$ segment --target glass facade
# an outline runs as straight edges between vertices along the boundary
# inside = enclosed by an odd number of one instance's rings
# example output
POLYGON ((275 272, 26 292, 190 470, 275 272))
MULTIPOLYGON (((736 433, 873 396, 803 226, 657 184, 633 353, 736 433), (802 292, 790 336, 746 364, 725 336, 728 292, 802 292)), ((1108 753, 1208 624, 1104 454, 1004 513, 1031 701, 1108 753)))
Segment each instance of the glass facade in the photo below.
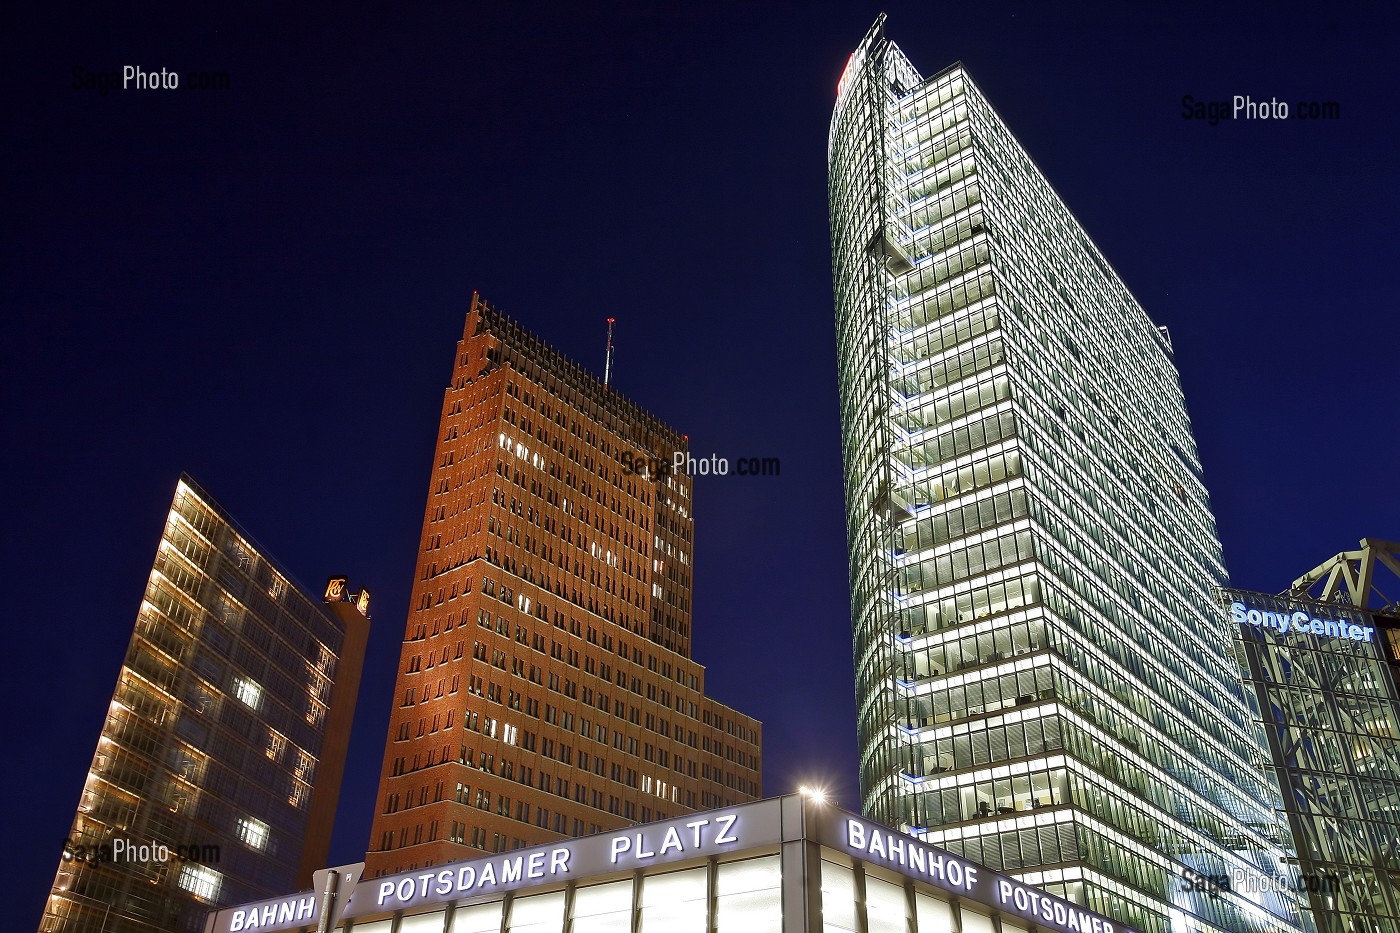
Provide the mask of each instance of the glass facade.
POLYGON ((182 476, 176 491, 132 636, 40 928, 41 933, 163 933, 201 930, 210 907, 265 895, 300 883, 326 856, 369 619, 329 611, 296 585, 191 479, 182 476))
POLYGON ((563 933, 633 933, 634 914, 639 933, 782 933, 780 893, 781 877, 777 854, 715 862, 713 873, 703 866, 602 882, 585 882, 547 893, 521 893, 492 902, 457 909, 450 917, 445 909, 403 917, 395 928, 393 918, 350 922, 338 929, 344 933, 563 933))
MULTIPOLYGON (((1219 592, 1224 616, 1238 632, 1237 653, 1257 720, 1263 729, 1294 840, 1301 881, 1322 933, 1390 933, 1400 929, 1400 852, 1400 717, 1400 699, 1386 655, 1387 642, 1375 616, 1359 608, 1227 589, 1219 592)), ((1237 884, 1229 876, 1207 880, 1221 886, 1237 884)))
POLYGON ((1183 889, 1182 874, 1207 869, 1272 877, 1285 848, 1231 652, 1232 633, 1217 623, 1211 588, 1226 574, 1167 334, 1152 323, 960 65, 925 80, 885 34, 883 16, 852 55, 839 84, 829 141, 829 187, 863 808, 867 815, 1154 933, 1192 929, 1291 930, 1309 922, 1294 894, 1271 892, 1259 898, 1183 889))

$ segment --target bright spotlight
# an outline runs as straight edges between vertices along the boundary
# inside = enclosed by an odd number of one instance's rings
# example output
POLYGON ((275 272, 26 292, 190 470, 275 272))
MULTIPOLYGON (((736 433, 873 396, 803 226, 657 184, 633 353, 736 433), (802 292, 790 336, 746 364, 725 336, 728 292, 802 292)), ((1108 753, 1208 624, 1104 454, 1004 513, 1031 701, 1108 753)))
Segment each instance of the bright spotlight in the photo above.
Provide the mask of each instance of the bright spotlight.
POLYGON ((824 804, 827 800, 827 794, 823 787, 803 785, 799 787, 799 793, 818 804, 824 804))

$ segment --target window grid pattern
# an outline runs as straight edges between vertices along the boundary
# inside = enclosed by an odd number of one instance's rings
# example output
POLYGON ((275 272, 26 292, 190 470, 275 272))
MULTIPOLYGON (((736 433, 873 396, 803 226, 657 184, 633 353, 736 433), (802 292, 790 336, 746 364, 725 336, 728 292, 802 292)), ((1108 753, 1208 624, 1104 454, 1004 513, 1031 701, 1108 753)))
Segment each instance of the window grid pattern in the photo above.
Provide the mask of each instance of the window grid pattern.
MULTIPOLYGON (((457 908, 451 915, 442 909, 400 918, 397 933, 563 933, 566 929, 580 933, 707 933, 782 933, 782 876, 778 854, 710 861, 709 865, 651 872, 632 878, 602 882, 580 882, 552 892, 510 894, 503 900, 457 908)), ((391 933, 392 919, 348 923, 346 933, 391 933)))
MULTIPOLYGON (((1319 933, 1339 933, 1359 929, 1400 928, 1400 890, 1395 883, 1400 864, 1393 842, 1400 830, 1400 698, 1380 640, 1364 641, 1299 633, 1280 635, 1275 630, 1246 623, 1238 627, 1237 656, 1252 699, 1251 707, 1271 754, 1270 767, 1282 789, 1283 806, 1296 843, 1299 869, 1305 878, 1319 933)), ((1352 607, 1284 599, 1264 594, 1222 588, 1220 592, 1221 615, 1229 619, 1231 602, 1242 602, 1246 607, 1289 615, 1302 610, 1312 618, 1338 621, 1375 628, 1375 620, 1366 612, 1352 607)))
POLYGON ((196 846, 213 867, 181 861, 175 853, 166 861, 63 861, 40 926, 42 933, 95 933, 103 928, 199 931, 210 906, 264 897, 293 886, 310 817, 309 799, 325 735, 326 714, 345 636, 344 628, 286 576, 189 478, 180 479, 69 837, 71 845, 110 847, 118 839, 137 845, 196 846))
POLYGON ((1295 895, 1266 893, 1261 910, 1242 898, 1182 892, 1181 874, 1203 864, 1228 866, 1254 878, 1277 873, 1287 843, 1271 812, 1278 795, 1257 768, 1262 756, 1230 654, 1230 634, 1215 624, 1211 586, 1225 579, 1220 549, 1168 340, 1145 314, 960 66, 925 81, 883 33, 883 16, 857 50, 842 77, 829 140, 829 184, 863 808, 872 817, 1005 870, 1075 869, 1065 895, 1154 933, 1169 930, 1172 910, 1233 929, 1291 930, 1304 921, 1295 895), (1030 844, 1023 821, 1039 827, 1046 808, 1065 808, 1065 835, 1030 844))
POLYGON ((704 668, 689 657, 692 520, 690 476, 647 470, 686 449, 687 440, 474 295, 446 390, 385 754, 366 870, 373 877, 466 857, 465 847, 501 851, 756 798, 762 793, 761 723, 704 694, 704 668))
MULTIPOLYGON (((782 933, 784 886, 801 884, 799 872, 784 879, 778 854, 727 860, 715 860, 704 866, 646 872, 635 879, 584 881, 545 893, 515 893, 495 901, 407 915, 397 919, 377 919, 351 922, 336 933, 547 933, 612 931, 648 933, 782 933)), ((810 928, 828 933, 981 933, 1027 933, 1031 923, 1006 914, 994 921, 986 906, 960 901, 950 894, 828 848, 815 847, 809 880, 821 887, 810 928)), ((1073 869, 1047 873, 1057 891, 1082 889, 1084 883, 1073 869)))

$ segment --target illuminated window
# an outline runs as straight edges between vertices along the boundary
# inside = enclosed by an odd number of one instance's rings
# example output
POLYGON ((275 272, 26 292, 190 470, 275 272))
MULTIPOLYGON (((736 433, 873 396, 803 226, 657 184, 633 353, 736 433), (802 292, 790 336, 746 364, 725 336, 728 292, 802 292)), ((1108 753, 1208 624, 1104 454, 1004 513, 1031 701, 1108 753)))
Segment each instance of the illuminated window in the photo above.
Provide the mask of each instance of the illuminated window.
MULTIPOLYGON (((916 892, 915 899, 918 930, 923 931, 929 930, 936 931, 950 930, 954 929, 950 906, 947 902, 936 899, 922 893, 916 892)), ((1003 921, 1004 929, 1010 929, 1010 925, 1003 921)))
POLYGON ((265 850, 268 842, 269 834, 269 828, 267 824, 251 818, 240 817, 237 822, 237 833, 240 840, 251 847, 260 851, 265 850))
POLYGON ((991 918, 977 912, 964 908, 961 912, 963 933, 992 933, 995 928, 991 918))
POLYGON ((206 901, 214 901, 218 896, 222 881, 222 874, 202 865, 183 864, 181 868, 177 883, 183 889, 206 901))
MULTIPOLYGON (((400 919, 397 933, 441 933, 444 925, 445 912, 440 911, 435 913, 422 914, 414 916, 406 916, 400 919)), ((365 931, 366 927, 357 925, 357 929, 365 931)))
POLYGON ((632 926, 632 879, 578 888, 575 897, 572 930, 576 933, 630 933, 632 926))
MULTIPOLYGON (((740 931, 747 933, 777 933, 782 927, 779 861, 777 855, 721 864, 717 867, 715 895, 716 929, 721 933, 740 931)), ((823 863, 823 877, 828 863, 823 863)))
POLYGON ((254 710, 260 709, 261 691, 260 686, 251 680, 243 678, 236 678, 234 691, 236 698, 254 710))
POLYGON ((513 901, 510 926, 512 933, 553 933, 563 928, 564 918, 565 895, 561 892, 524 897, 518 897, 513 901))
POLYGON ((279 761, 286 746, 286 738, 282 735, 274 730, 269 729, 269 737, 266 752, 267 757, 275 761, 279 761))
POLYGON ((707 928, 706 891, 706 869, 701 868, 644 877, 641 898, 641 933, 703 933, 707 928))
POLYGON ((907 904, 903 887, 871 876, 866 876, 867 933, 904 933, 908 929, 907 904))
POLYGON ((459 908, 454 912, 452 933, 496 933, 501 929, 503 902, 497 902, 468 907, 459 908))

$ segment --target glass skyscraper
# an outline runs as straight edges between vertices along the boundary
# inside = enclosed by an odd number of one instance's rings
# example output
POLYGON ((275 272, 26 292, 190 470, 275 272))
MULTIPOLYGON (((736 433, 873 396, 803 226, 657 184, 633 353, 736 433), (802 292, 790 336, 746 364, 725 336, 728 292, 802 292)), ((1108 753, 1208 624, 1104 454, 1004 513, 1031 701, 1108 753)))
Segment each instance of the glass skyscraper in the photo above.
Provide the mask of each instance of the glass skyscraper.
POLYGON ((330 579, 323 600, 308 592, 187 475, 178 482, 133 631, 39 929, 40 933, 198 933, 211 909, 308 884, 327 858, 369 629, 367 591, 351 602, 344 577, 330 579))
POLYGON ((1286 835, 1231 655, 1234 631, 1220 623, 1211 588, 1225 580, 1220 548, 1167 334, 1155 326, 959 64, 925 80, 885 35, 883 16, 852 55, 839 83, 829 139, 829 187, 863 808, 869 816, 1153 933, 1199 929, 1270 931, 1311 927, 1293 892, 1201 890, 1190 878, 1214 874, 1263 879, 1285 872, 1286 835))

